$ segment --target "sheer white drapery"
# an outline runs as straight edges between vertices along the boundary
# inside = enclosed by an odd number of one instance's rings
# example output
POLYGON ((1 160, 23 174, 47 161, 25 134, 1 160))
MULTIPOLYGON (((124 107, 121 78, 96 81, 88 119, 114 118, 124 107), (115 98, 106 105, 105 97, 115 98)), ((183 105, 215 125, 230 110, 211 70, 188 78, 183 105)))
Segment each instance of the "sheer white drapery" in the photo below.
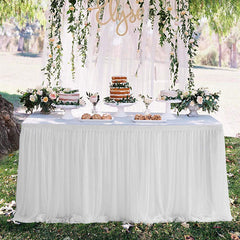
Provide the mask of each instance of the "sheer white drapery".
MULTIPOLYGON (((90 12, 89 20, 91 24, 90 32, 88 40, 88 48, 86 66, 85 68, 82 67, 81 59, 78 52, 78 46, 75 46, 75 54, 76 76, 73 81, 71 70, 72 33, 68 33, 68 21, 67 12, 69 9, 69 2, 66 0, 62 15, 62 27, 61 31, 62 35, 63 57, 61 78, 60 83, 63 87, 78 88, 83 95, 87 91, 98 92, 104 97, 108 95, 109 88, 108 87, 112 75, 122 75, 127 76, 133 89, 133 94, 148 94, 156 97, 161 89, 165 89, 171 86, 169 67, 169 63, 170 46, 166 43, 162 48, 159 44, 158 22, 159 22, 158 16, 155 17, 153 26, 148 18, 149 10, 149 0, 144 0, 144 10, 143 27, 141 45, 141 51, 137 50, 138 45, 139 31, 135 29, 140 25, 139 20, 134 23, 128 24, 128 33, 124 36, 119 36, 116 32, 116 22, 110 22, 99 29, 96 19, 96 9, 90 12), (96 35, 98 31, 102 39, 98 48, 96 35)), ((186 88, 188 75, 188 60, 187 49, 179 38, 178 54, 179 60, 179 79, 177 83, 177 87, 182 89, 186 88)), ((136 12, 138 5, 135 0, 130 0, 132 8, 136 12)), ((109 11, 104 11, 103 19, 109 19, 109 11)), ((176 6, 175 0, 170 0, 174 10, 176 6)), ((120 0, 121 5, 126 5, 128 0, 120 0)), ((76 10, 76 17, 80 13, 76 10)), ((47 48, 45 54, 48 55, 47 48)))
POLYGON ((124 221, 149 223, 177 221, 198 221, 202 222, 219 221, 231 221, 231 217, 228 193, 224 141, 224 137, 221 124, 208 115, 190 119, 186 116, 182 116, 173 121, 158 125, 149 123, 143 125, 139 123, 135 124, 131 120, 133 115, 128 118, 116 118, 114 122, 109 124, 80 122, 77 118, 68 121, 62 120, 56 112, 50 115, 39 115, 35 114, 25 120, 22 128, 20 146, 17 194, 17 211, 13 219, 22 222, 57 222, 80 223, 115 221, 124 221))

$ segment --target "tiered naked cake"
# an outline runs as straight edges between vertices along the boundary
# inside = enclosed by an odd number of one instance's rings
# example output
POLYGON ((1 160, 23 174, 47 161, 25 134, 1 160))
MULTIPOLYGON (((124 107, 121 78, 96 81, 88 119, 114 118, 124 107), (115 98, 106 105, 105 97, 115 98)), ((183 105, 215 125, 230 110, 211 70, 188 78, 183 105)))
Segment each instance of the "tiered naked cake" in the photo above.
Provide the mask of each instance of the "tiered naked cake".
POLYGON ((112 82, 110 86, 110 99, 115 100, 116 102, 123 101, 121 100, 127 99, 131 97, 130 93, 130 89, 131 89, 128 82, 127 81, 127 77, 121 76, 116 76, 112 77, 112 82))

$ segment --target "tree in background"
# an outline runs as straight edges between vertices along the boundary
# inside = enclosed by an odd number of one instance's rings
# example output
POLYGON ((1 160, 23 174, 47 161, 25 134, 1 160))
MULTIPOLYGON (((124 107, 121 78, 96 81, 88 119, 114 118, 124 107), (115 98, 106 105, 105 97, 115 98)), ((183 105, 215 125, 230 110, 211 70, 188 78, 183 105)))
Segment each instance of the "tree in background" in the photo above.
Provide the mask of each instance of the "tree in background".
MULTIPOLYGON (((3 25, 6 21, 14 25, 16 31, 19 35, 18 44, 18 51, 23 52, 24 48, 24 43, 29 41, 32 35, 36 34, 34 31, 37 25, 41 25, 37 27, 41 30, 41 26, 45 25, 46 20, 45 19, 45 12, 47 5, 47 1, 43 0, 0 0, 0 25, 3 25)), ((25 49, 27 50, 28 46, 25 49)))
POLYGON ((210 28, 218 37, 218 43, 219 59, 218 63, 221 68, 222 64, 222 43, 224 39, 227 39, 227 45, 230 49, 229 54, 230 52, 230 64, 229 62, 230 67, 237 68, 237 42, 240 38, 239 33, 240 27, 238 23, 240 15, 240 1, 234 0, 189 0, 191 13, 197 18, 199 19, 204 17, 207 18, 210 28))
POLYGON ((1 0, 0 3, 0 25, 1 25, 6 21, 8 21, 13 18, 21 25, 25 25, 26 22, 34 22, 37 18, 44 25, 45 19, 44 13, 47 5, 46 1, 42 0, 1 0))

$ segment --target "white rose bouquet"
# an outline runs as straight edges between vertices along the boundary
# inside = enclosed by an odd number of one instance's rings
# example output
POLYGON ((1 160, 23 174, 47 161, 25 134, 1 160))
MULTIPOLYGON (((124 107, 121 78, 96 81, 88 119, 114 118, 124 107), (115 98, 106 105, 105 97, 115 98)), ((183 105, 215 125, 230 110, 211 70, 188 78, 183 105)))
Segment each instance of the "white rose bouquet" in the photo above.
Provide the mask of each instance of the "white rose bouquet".
POLYGON ((197 105, 202 111, 208 111, 208 113, 218 111, 219 107, 218 103, 219 99, 220 92, 211 93, 205 88, 199 88, 199 89, 187 91, 186 92, 179 90, 177 90, 177 97, 174 99, 178 99, 181 100, 181 103, 172 104, 172 107, 177 109, 178 113, 187 108, 191 106, 197 105))
POLYGON ((57 97, 57 94, 52 88, 48 87, 38 87, 34 89, 28 89, 24 92, 25 91, 18 91, 18 92, 23 95, 20 97, 20 101, 26 108, 26 112, 28 112, 32 113, 34 108, 41 108, 41 112, 45 113, 49 113, 50 111, 54 109, 54 107, 53 105, 57 97))

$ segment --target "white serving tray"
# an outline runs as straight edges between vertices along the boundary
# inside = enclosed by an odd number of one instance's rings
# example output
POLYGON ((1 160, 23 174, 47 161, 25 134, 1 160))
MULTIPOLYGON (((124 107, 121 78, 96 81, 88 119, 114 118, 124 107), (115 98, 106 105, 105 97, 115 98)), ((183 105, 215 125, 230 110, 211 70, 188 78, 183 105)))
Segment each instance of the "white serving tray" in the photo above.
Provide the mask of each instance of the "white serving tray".
POLYGON ((114 118, 110 119, 80 119, 81 122, 94 123, 109 123, 114 121, 114 118))
POLYGON ((167 121, 163 119, 161 120, 138 120, 132 119, 133 122, 138 123, 163 123, 167 121))

